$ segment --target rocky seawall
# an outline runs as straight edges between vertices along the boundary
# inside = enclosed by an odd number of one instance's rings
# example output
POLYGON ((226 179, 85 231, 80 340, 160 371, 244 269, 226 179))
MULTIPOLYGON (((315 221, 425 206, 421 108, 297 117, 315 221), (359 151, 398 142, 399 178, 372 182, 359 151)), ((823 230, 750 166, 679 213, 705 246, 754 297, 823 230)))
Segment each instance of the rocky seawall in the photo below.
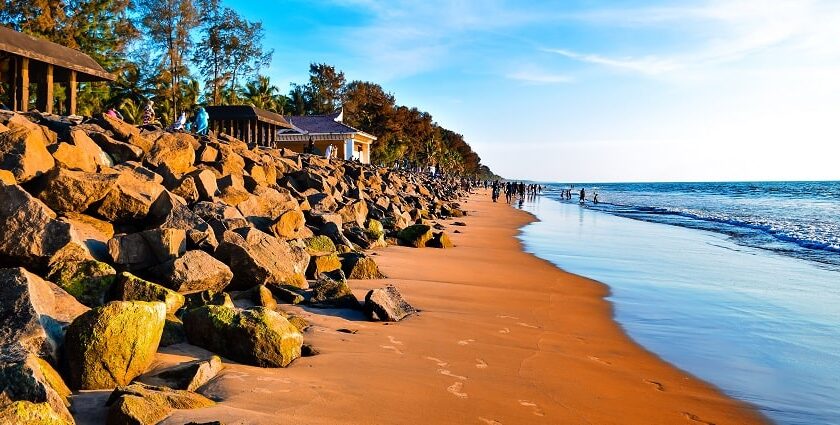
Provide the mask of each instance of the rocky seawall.
POLYGON ((219 356, 183 364, 138 381, 150 366, 159 347, 180 343, 194 344, 230 360, 259 367, 287 367, 298 357, 318 353, 305 339, 306 320, 283 311, 283 304, 306 304, 314 308, 347 308, 363 310, 371 320, 398 321, 415 311, 392 286, 370 291, 363 301, 354 297, 346 279, 375 279, 383 277, 367 250, 392 244, 444 248, 451 247, 448 236, 427 224, 430 220, 463 216, 457 201, 464 195, 460 182, 246 144, 229 136, 205 137, 134 126, 104 115, 82 122, 36 114, 0 113, 0 330, 0 423, 39 424, 73 424, 69 397, 73 391, 114 389, 109 401, 108 423, 155 424, 175 409, 203 408, 215 403, 194 391, 212 379, 224 366, 219 356))

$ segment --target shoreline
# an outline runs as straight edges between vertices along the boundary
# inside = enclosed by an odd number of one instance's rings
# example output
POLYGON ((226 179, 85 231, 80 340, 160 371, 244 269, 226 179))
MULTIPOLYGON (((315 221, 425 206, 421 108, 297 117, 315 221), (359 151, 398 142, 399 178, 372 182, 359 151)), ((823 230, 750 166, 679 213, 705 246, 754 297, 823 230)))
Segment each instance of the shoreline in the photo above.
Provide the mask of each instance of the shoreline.
MULTIPOLYGON (((193 420, 220 420, 225 423, 416 423, 418 419, 432 423, 612 423, 637 424, 768 423, 751 405, 729 398, 716 388, 665 362, 630 339, 615 321, 607 285, 565 272, 526 251, 517 236, 536 216, 491 200, 480 192, 463 205, 470 214, 464 218, 465 228, 444 221, 456 247, 450 250, 391 247, 373 253, 387 279, 349 281, 357 297, 386 283, 394 284, 421 313, 396 324, 368 322, 359 314, 344 310, 328 310, 282 305, 287 311, 303 315, 312 325, 304 337, 322 353, 314 357, 300 358, 288 369, 262 369, 226 362, 226 369, 200 392, 223 401, 212 408, 176 412, 162 423, 179 424, 193 420)), ((161 350, 152 369, 210 354, 196 347, 180 344, 161 350)), ((74 399, 79 424, 94 423, 104 410, 95 406, 107 393, 86 393, 74 399)))

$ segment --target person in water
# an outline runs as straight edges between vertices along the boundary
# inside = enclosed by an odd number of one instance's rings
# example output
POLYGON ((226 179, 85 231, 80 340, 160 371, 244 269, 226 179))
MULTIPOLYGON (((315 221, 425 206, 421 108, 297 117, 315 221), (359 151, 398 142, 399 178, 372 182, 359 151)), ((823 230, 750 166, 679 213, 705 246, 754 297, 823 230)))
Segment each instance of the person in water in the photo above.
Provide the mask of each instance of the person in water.
POLYGON ((594 204, 598 204, 599 203, 598 194, 599 193, 595 193, 594 196, 593 200, 594 204))
POLYGON ((583 188, 581 188, 579 198, 579 203, 585 203, 585 189, 583 188))

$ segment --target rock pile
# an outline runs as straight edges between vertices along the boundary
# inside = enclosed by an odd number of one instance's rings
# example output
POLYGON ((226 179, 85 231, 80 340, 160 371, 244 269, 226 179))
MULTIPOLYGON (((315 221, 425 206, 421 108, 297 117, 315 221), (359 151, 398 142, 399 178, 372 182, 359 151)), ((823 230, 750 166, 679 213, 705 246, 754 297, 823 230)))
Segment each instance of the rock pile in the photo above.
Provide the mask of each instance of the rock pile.
POLYGON ((189 134, 137 127, 104 115, 80 123, 49 115, 0 113, 0 252, 0 423, 74 423, 68 409, 70 390, 116 389, 110 400, 109 423, 155 423, 173 409, 203 407, 213 403, 193 392, 222 367, 218 356, 163 375, 156 383, 174 388, 136 383, 134 379, 146 372, 159 346, 187 341, 239 362, 264 367, 285 367, 302 354, 304 321, 281 310, 282 303, 310 303, 313 307, 361 309, 377 320, 399 320, 414 311, 393 288, 374 291, 359 303, 346 280, 383 278, 373 258, 365 250, 397 243, 418 247, 451 247, 447 235, 430 231, 429 220, 464 216, 455 200, 464 195, 456 181, 245 144, 225 135, 197 138, 189 134), (236 308, 228 291, 235 291, 234 298, 251 300, 255 308, 236 308))

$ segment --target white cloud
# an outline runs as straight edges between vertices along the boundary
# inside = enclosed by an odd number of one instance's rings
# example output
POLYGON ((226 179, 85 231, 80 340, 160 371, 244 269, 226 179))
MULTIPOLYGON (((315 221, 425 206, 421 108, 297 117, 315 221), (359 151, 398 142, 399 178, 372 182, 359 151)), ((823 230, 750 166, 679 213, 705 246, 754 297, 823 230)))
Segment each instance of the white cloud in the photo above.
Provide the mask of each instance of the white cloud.
POLYGON ((509 79, 531 84, 560 84, 573 82, 574 80, 571 76, 557 73, 552 73, 537 69, 531 68, 525 68, 508 74, 505 76, 509 79))
POLYGON ((578 53, 565 49, 543 49, 544 51, 558 54, 565 57, 583 62, 617 68, 640 72, 646 74, 655 75, 674 70, 680 67, 679 63, 667 58, 663 59, 651 56, 640 58, 611 58, 595 54, 586 54, 578 53))

